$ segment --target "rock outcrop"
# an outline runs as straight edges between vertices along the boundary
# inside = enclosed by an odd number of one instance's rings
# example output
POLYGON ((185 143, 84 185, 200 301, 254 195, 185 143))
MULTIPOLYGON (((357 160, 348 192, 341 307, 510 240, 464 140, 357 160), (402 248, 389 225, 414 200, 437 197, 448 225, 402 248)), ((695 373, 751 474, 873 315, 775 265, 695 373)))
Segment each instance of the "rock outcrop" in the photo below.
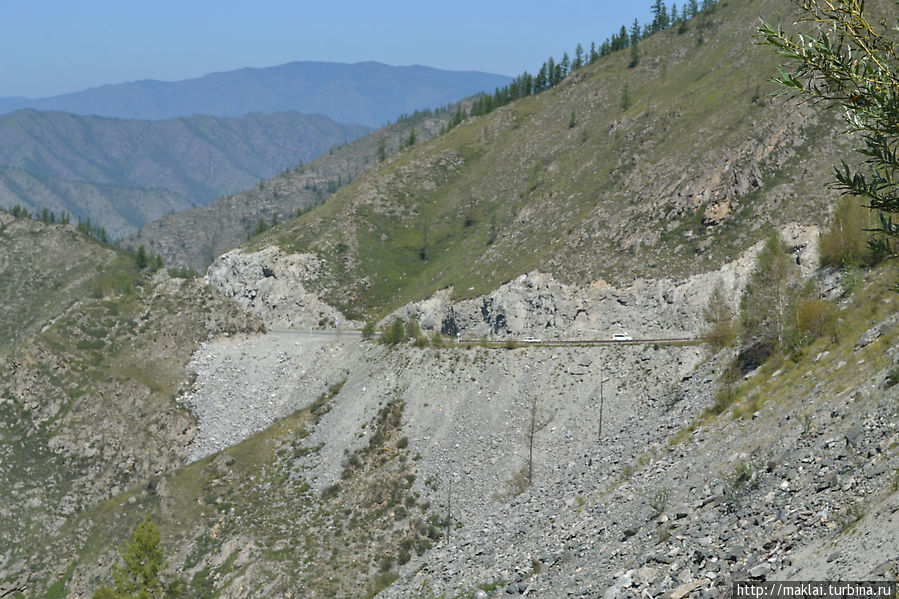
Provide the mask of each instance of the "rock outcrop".
POLYGON ((312 254, 286 254, 273 246, 257 252, 249 253, 235 249, 220 256, 208 269, 206 279, 209 284, 262 318, 269 328, 298 328, 347 327, 359 326, 358 322, 350 321, 335 308, 323 302, 307 288, 308 281, 319 278, 324 264, 312 254))

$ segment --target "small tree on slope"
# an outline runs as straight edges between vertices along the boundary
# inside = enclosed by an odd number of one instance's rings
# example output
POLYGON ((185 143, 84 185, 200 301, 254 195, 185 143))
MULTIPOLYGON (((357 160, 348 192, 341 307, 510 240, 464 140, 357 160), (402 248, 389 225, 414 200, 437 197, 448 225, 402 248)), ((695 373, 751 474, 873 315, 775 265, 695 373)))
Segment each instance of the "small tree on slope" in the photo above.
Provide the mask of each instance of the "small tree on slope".
POLYGON ((148 515, 145 520, 134 531, 132 540, 119 550, 124 565, 114 565, 112 575, 114 588, 107 586, 102 587, 93 594, 93 599, 164 599, 178 596, 180 588, 180 581, 165 583, 162 578, 162 571, 166 567, 162 551, 159 545, 160 533, 148 515))

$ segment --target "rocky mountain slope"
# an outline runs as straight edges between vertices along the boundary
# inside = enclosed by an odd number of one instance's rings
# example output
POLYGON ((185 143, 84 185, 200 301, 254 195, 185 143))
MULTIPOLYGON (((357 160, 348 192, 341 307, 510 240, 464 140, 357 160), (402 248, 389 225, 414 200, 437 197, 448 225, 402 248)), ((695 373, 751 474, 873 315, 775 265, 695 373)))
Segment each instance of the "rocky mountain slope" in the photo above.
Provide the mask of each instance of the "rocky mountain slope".
MULTIPOLYGON (((810 146, 834 129, 830 117, 757 105, 769 122, 716 110, 717 101, 739 95, 731 75, 742 65, 735 41, 757 11, 775 21, 779 3, 730 0, 693 21, 681 35, 671 30, 641 42, 642 76, 627 81, 648 112, 629 116, 646 127, 630 141, 642 150, 620 155, 636 165, 613 176, 587 176, 629 145, 612 139, 578 150, 603 128, 575 134, 567 103, 604 78, 634 74, 616 56, 575 73, 560 87, 471 121, 424 145, 404 149, 309 213, 217 258, 201 281, 136 269, 133 256, 99 245, 84 274, 36 274, 51 263, 29 262, 17 244, 62 247, 71 229, 3 218, 3 235, 22 277, 40 288, 86 285, 96 291, 54 311, 44 306, 2 360, 9 377, 0 383, 0 593, 30 597, 87 597, 108 580, 120 547, 148 514, 159 527, 169 577, 180 577, 190 597, 666 597, 728 597, 734 580, 899 578, 899 407, 899 299, 889 285, 899 277, 896 261, 839 270, 819 267, 820 233, 829 223, 823 199, 800 196, 826 181, 824 161, 848 142, 827 143, 821 157, 810 146), (709 303, 737 309, 760 252, 763 223, 774 227, 802 276, 803 295, 830 308, 831 326, 744 372, 734 368, 737 346, 705 343, 709 303), (662 135, 666 121, 649 113, 650 89, 660 99, 665 79, 687 120, 707 127, 662 135), (407 340, 362 339, 361 316, 386 325, 402 317, 407 340), (678 55, 719 84, 704 95, 692 90, 678 63, 659 59, 678 55), (725 167, 703 141, 734 144, 725 167), (637 340, 610 342, 621 331, 637 340), (730 55, 738 68, 716 62, 730 55)), ((61 257, 56 268, 75 268, 76 256, 61 257)), ((597 103, 587 121, 602 123, 597 103)))
POLYGON ((35 547, 65 524, 67 517, 102 502, 151 475, 179 466, 194 434, 191 415, 172 401, 180 386, 190 380, 185 365, 197 345, 208 337, 260 329, 261 323, 196 280, 171 279, 161 273, 140 272, 131 256, 87 237, 68 226, 45 224, 0 213, 5 266, 3 292, 18 295, 4 302, 4 344, 0 359, 4 376, 0 385, 0 434, 2 438, 0 531, 4 568, 30 563, 35 547))
POLYGON ((323 116, 311 116, 293 113, 224 118, 197 115, 155 122, 115 119, 26 110, 0 117, 0 206, 7 208, 18 204, 31 210, 50 209, 58 214, 64 211, 104 226, 112 237, 120 237, 166 214, 209 203, 222 194, 236 192, 364 134, 368 128, 356 125, 341 125, 323 116))
MULTIPOLYGON (((69 520, 39 521, 48 535, 39 555, 14 551, 1 565, 5 589, 19 585, 34 597, 55 585, 71 596, 88 596, 115 557, 112 549, 147 512, 160 524, 166 554, 194 594, 224 597, 365 596, 384 588, 384 596, 598 595, 727 594, 731 580, 814 573, 831 579, 894 576, 898 527, 886 526, 896 509, 897 434, 894 380, 899 364, 899 322, 888 282, 896 278, 895 266, 869 271, 860 285, 856 272, 815 274, 820 294, 840 300, 840 332, 836 339, 824 337, 794 355, 781 357, 727 389, 718 376, 731 353, 711 354, 702 344, 656 343, 559 347, 383 346, 348 332, 302 331, 321 310, 300 287, 309 270, 274 250, 210 269, 208 294, 223 289, 274 329, 268 333, 213 338, 195 348, 188 368, 195 372, 170 399, 189 421, 156 429, 191 431, 172 446, 186 452, 187 467, 162 463, 138 485, 120 482, 122 493, 92 507, 75 507, 69 520), (534 410, 533 458, 529 458, 529 410, 534 410), (531 462, 534 484, 522 485, 523 470, 531 462)), ((618 289, 600 284, 571 289, 538 272, 511 282, 488 297, 442 305, 456 315, 465 336, 491 330, 502 313, 513 336, 537 330, 546 338, 568 338, 631 327, 635 335, 680 335, 699 327, 711 290, 722 284, 735 303, 753 261, 749 254, 732 264, 686 281, 641 281, 618 289)), ((48 416, 40 377, 27 377, 53 356, 46 343, 73 335, 72 323, 60 322, 41 337, 44 350, 20 361, 14 386, 4 391, 6 409, 32 408, 37 422, 48 416)), ((135 342, 150 334, 168 346, 182 313, 155 308, 175 319, 136 331, 135 342)), ((14 483, 10 506, 25 501, 37 518, 51 498, 14 483)), ((425 324, 437 314, 433 301, 405 308, 425 324)), ((796 257, 814 273, 815 245, 796 244, 796 257)), ((184 286, 158 286, 156 303, 178 301, 184 286)), ((73 447, 59 431, 50 450, 73 447)), ((105 414, 108 436, 120 428, 105 414)), ((94 404, 97 391, 87 389, 85 406, 94 404)), ((97 320, 73 323, 88 332, 97 320)))
MULTIPOLYGON (((353 182, 338 191, 333 202, 255 241, 257 249, 273 243, 292 251, 314 251, 327 261, 318 288, 326 288, 329 301, 357 317, 379 315, 452 285, 455 298, 484 294, 523 272, 535 269, 551 271, 567 283, 593 277, 619 282, 635 276, 685 275, 716 267, 757 242, 771 216, 820 226, 835 195, 821 185, 839 159, 851 155, 852 141, 843 135, 839 115, 788 105, 784 99, 771 97, 770 73, 776 72, 777 57, 752 43, 753 28, 761 15, 774 22, 792 19, 781 4, 737 3, 697 16, 681 34, 675 28, 640 42, 641 62, 629 69, 630 57, 621 52, 573 72, 560 86, 467 121, 432 143, 403 148, 407 134, 388 133, 388 165, 368 170, 378 162, 378 133, 259 187, 220 201, 216 206, 160 219, 126 242, 148 246, 171 262, 200 268, 244 240, 259 218, 284 217, 317 203, 316 192, 334 181, 353 182)), ((417 127, 434 136, 446 120, 417 127)))
POLYGON ((325 115, 339 122, 378 127, 415 110, 438 107, 482 91, 490 92, 510 82, 507 76, 478 72, 447 71, 418 65, 397 67, 370 61, 350 64, 322 62, 292 62, 282 65, 264 68, 246 68, 233 71, 213 73, 194 79, 172 82, 150 80, 113 84, 53 97, 32 99, 14 98, 0 99, 0 111, 7 112, 27 108, 129 119, 161 120, 200 114, 237 118, 252 113, 296 112, 325 115))

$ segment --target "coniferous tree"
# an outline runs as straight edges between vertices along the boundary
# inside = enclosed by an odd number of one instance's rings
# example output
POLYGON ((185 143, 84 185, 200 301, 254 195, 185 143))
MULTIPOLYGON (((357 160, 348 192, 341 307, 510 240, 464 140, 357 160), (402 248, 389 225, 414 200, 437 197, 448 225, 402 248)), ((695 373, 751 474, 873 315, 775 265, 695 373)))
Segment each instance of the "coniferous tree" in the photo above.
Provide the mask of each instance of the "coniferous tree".
POLYGON ((563 70, 561 63, 555 65, 553 80, 553 85, 557 85, 564 79, 564 75, 563 70))
POLYGON ((148 258, 144 246, 140 245, 137 251, 135 258, 135 263, 139 269, 143 269, 147 267, 148 263, 148 258))
POLYGON ((655 33, 664 29, 664 20, 667 19, 667 12, 663 0, 655 0, 651 8, 653 19, 650 25, 650 32, 655 33))
POLYGON ((637 44, 641 38, 641 29, 639 24, 638 19, 635 18, 630 31, 630 44, 633 45, 637 44))
POLYGON ((562 59, 559 64, 561 77, 559 78, 559 82, 567 76, 571 69, 571 63, 569 55, 564 51, 562 59))
POLYGON ((534 82, 534 93, 538 93, 542 91, 546 88, 547 78, 547 64, 544 62, 541 67, 536 76, 534 82))
POLYGON ((508 91, 507 95, 509 102, 520 98, 520 87, 517 79, 511 82, 508 87, 508 91))
POLYGON ((597 50, 595 42, 591 42, 590 52, 589 57, 589 61, 591 64, 595 62, 600 58, 600 54, 597 50))
POLYGON ((627 84, 625 84, 622 90, 622 95, 620 101, 620 105, 621 109, 626 111, 631 105, 631 101, 629 93, 629 89, 627 84))
POLYGON ((522 88, 524 92, 524 95, 531 95, 534 91, 534 77, 526 71, 525 71, 523 75, 523 83, 522 88))
POLYGON ((600 48, 600 57, 605 57, 612 53, 612 49, 611 44, 607 38, 602 44, 600 48))
POLYGON ((640 60, 639 49, 638 43, 633 43, 630 47, 631 51, 630 56, 631 54, 631 60, 627 67, 632 68, 637 66, 640 60))
POLYGON ((575 54, 574 59, 572 63, 571 69, 574 70, 580 69, 584 64, 584 50, 582 44, 578 43, 575 49, 575 54))
POLYGON ((183 585, 179 579, 166 581, 164 577, 165 561, 160 545, 160 534, 156 526, 148 516, 135 530, 131 541, 126 543, 120 550, 120 556, 125 565, 117 565, 113 567, 112 575, 114 587, 103 586, 93 594, 93 599, 161 599, 177 596, 183 585))
POLYGON ((685 10, 685 16, 688 18, 693 18, 698 14, 699 10, 697 0, 688 0, 686 9, 685 10))

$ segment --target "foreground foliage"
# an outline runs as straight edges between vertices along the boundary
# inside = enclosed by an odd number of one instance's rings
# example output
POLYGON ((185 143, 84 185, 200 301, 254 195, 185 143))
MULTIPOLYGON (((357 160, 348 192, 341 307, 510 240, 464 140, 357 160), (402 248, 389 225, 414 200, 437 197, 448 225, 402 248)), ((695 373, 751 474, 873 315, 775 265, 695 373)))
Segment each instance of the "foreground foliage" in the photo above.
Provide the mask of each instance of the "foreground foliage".
POLYGON ((860 198, 872 209, 880 212, 880 224, 871 230, 879 234, 869 241, 873 251, 896 256, 895 242, 899 237, 899 223, 893 221, 893 215, 899 214, 899 188, 896 177, 899 166, 899 76, 899 45, 895 39, 897 29, 884 19, 874 23, 862 0, 803 0, 795 2, 801 11, 801 21, 815 24, 815 33, 810 36, 787 34, 763 22, 759 30, 765 42, 792 61, 792 72, 782 71, 776 81, 799 96, 842 107, 849 130, 860 133, 865 146, 858 150, 865 158, 863 168, 850 167, 845 161, 836 170, 834 187, 847 195, 860 198))

